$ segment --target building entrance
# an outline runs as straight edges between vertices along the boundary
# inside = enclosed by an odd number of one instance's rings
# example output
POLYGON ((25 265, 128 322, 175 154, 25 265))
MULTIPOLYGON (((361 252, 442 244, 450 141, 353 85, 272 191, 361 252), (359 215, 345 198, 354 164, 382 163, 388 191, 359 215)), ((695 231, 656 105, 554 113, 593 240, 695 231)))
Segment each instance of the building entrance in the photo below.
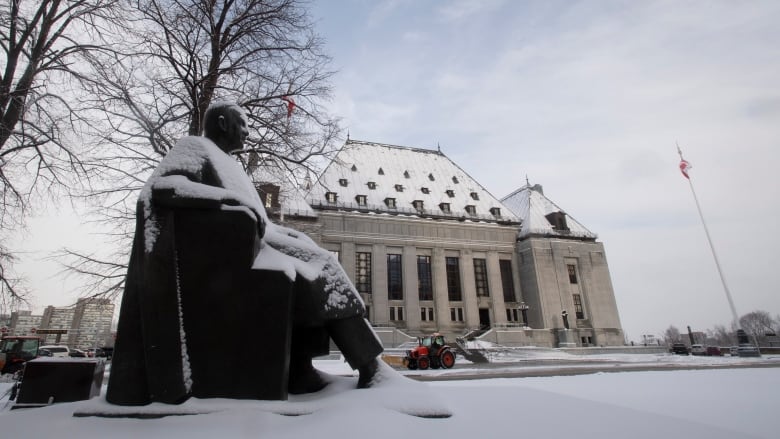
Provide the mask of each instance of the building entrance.
POLYGON ((480 329, 489 329, 491 325, 489 311, 489 309, 485 308, 480 308, 479 313, 480 329))

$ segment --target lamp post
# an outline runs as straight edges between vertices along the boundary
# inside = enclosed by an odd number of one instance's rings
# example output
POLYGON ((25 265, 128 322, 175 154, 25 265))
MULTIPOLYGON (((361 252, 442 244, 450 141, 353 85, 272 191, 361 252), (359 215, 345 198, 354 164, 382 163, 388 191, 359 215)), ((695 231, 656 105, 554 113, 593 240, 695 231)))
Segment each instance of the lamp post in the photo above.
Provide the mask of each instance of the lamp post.
POLYGON ((525 328, 529 327, 527 314, 529 307, 525 302, 521 302, 519 306, 519 309, 522 315, 523 325, 525 328))

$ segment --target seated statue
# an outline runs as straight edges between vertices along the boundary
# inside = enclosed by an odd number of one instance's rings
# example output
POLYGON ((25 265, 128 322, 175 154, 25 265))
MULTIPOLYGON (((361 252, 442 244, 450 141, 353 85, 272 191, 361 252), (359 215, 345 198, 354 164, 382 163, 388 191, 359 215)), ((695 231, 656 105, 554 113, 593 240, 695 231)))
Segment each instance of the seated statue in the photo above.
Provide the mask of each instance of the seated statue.
MULTIPOLYGON (((253 397, 240 389, 244 382, 232 381, 235 392, 209 388, 204 382, 214 379, 215 369, 199 365, 207 360, 194 340, 219 340, 204 325, 249 333, 253 330, 253 318, 275 320, 269 327, 285 338, 278 345, 288 348, 283 356, 263 359, 285 369, 282 394, 316 392, 328 384, 312 365, 312 357, 327 353, 331 338, 352 368, 359 370, 358 388, 370 387, 378 369, 377 358, 383 348, 366 319, 364 302, 334 256, 302 233, 270 223, 254 185, 231 153, 242 149, 248 133, 244 110, 232 103, 214 103, 204 116, 204 136, 183 137, 161 162, 139 195, 135 236, 126 281, 107 396, 108 402, 125 405, 140 405, 152 402, 179 403, 190 397, 253 397), (222 299, 199 297, 205 294, 223 295, 240 309, 243 300, 259 309, 267 302, 276 308, 251 314, 250 318, 231 315, 209 315, 210 321, 193 322, 192 311, 196 305, 208 310, 222 299), (196 268, 192 274, 183 268, 190 260, 199 260, 199 268, 206 264, 235 265, 235 272, 211 276, 207 269, 196 268), (185 235, 195 230, 198 240, 195 248, 185 235), (257 302, 266 295, 280 298, 257 302), (284 331, 285 324, 291 328, 290 333, 284 331), (236 256, 247 251, 248 257, 236 256)), ((255 349, 263 350, 262 333, 255 349)))

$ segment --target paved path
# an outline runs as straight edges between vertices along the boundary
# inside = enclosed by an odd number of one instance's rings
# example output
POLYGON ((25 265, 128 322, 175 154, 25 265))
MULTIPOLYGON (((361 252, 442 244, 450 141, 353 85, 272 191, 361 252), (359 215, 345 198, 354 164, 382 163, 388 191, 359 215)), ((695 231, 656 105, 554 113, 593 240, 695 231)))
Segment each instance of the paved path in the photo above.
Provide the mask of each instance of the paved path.
POLYGON ((468 365, 461 369, 457 367, 446 371, 401 371, 405 376, 420 381, 438 381, 534 377, 577 375, 607 372, 658 371, 717 369, 754 368, 780 368, 780 362, 776 360, 763 361, 759 360, 755 362, 727 364, 668 364, 605 362, 570 362, 532 361, 519 365, 515 363, 492 363, 484 365, 468 365))

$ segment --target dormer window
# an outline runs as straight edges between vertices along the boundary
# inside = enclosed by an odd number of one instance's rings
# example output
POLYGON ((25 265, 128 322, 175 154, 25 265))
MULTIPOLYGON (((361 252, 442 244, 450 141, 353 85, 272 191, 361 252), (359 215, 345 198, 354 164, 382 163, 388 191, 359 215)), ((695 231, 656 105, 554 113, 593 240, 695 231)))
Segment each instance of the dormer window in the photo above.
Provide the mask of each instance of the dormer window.
POLYGON ((387 207, 393 209, 397 208, 396 207, 396 199, 394 198, 387 198, 384 200, 387 207))
POLYGON ((325 196, 327 202, 332 204, 337 202, 337 194, 334 192, 326 192, 325 196))
POLYGON ((351 170, 354 171, 352 172, 357 171, 357 168, 355 164, 353 164, 351 168, 351 170))
POLYGON ((410 178, 410 175, 408 171, 404 171, 404 174, 403 174, 405 178, 408 178, 406 179, 410 178))
POLYGON ((399 184, 396 184, 395 186, 395 190, 398 192, 403 192, 403 185, 399 184))
POLYGON ((501 209, 497 207, 492 207, 491 209, 490 207, 490 212, 493 216, 497 217, 501 217, 501 209))
POLYGON ((425 194, 429 194, 430 192, 429 188, 425 187, 422 187, 421 190, 422 193, 425 194))
POLYGON ((451 212, 450 205, 449 203, 441 203, 440 202, 439 207, 442 211, 442 212, 449 213, 451 212))
POLYGON ((471 192, 470 195, 471 198, 475 200, 479 200, 479 196, 477 192, 471 192))
POLYGON ((424 204, 422 200, 414 200, 412 204, 416 211, 421 211, 423 210, 423 206, 424 204))
POLYGON ((448 189, 447 191, 446 189, 446 194, 451 198, 453 198, 455 195, 454 190, 448 189))
POLYGON ((476 207, 473 205, 467 205, 466 207, 465 205, 465 210, 468 214, 473 216, 476 215, 476 207))
POLYGON ((373 190, 375 190, 377 186, 376 182, 371 181, 367 183, 368 189, 373 190))
POLYGON ((379 176, 380 175, 384 175, 385 174, 383 169, 380 167, 378 171, 379 176))
POLYGON ((428 177, 430 181, 435 181, 435 178, 432 173, 429 173, 428 177))
POLYGON ((565 213, 559 211, 557 212, 553 212, 545 216, 548 221, 556 231, 564 232, 569 230, 566 219, 565 213))
POLYGON ((356 195, 355 199, 358 205, 361 206, 366 206, 367 202, 367 196, 365 195, 356 195))
POLYGON ((343 187, 349 186, 348 185, 348 183, 347 179, 341 178, 343 179, 339 179, 339 185, 343 187))
POLYGON ((459 182, 459 181, 456 176, 453 176, 452 179, 453 183, 458 184, 459 182))

